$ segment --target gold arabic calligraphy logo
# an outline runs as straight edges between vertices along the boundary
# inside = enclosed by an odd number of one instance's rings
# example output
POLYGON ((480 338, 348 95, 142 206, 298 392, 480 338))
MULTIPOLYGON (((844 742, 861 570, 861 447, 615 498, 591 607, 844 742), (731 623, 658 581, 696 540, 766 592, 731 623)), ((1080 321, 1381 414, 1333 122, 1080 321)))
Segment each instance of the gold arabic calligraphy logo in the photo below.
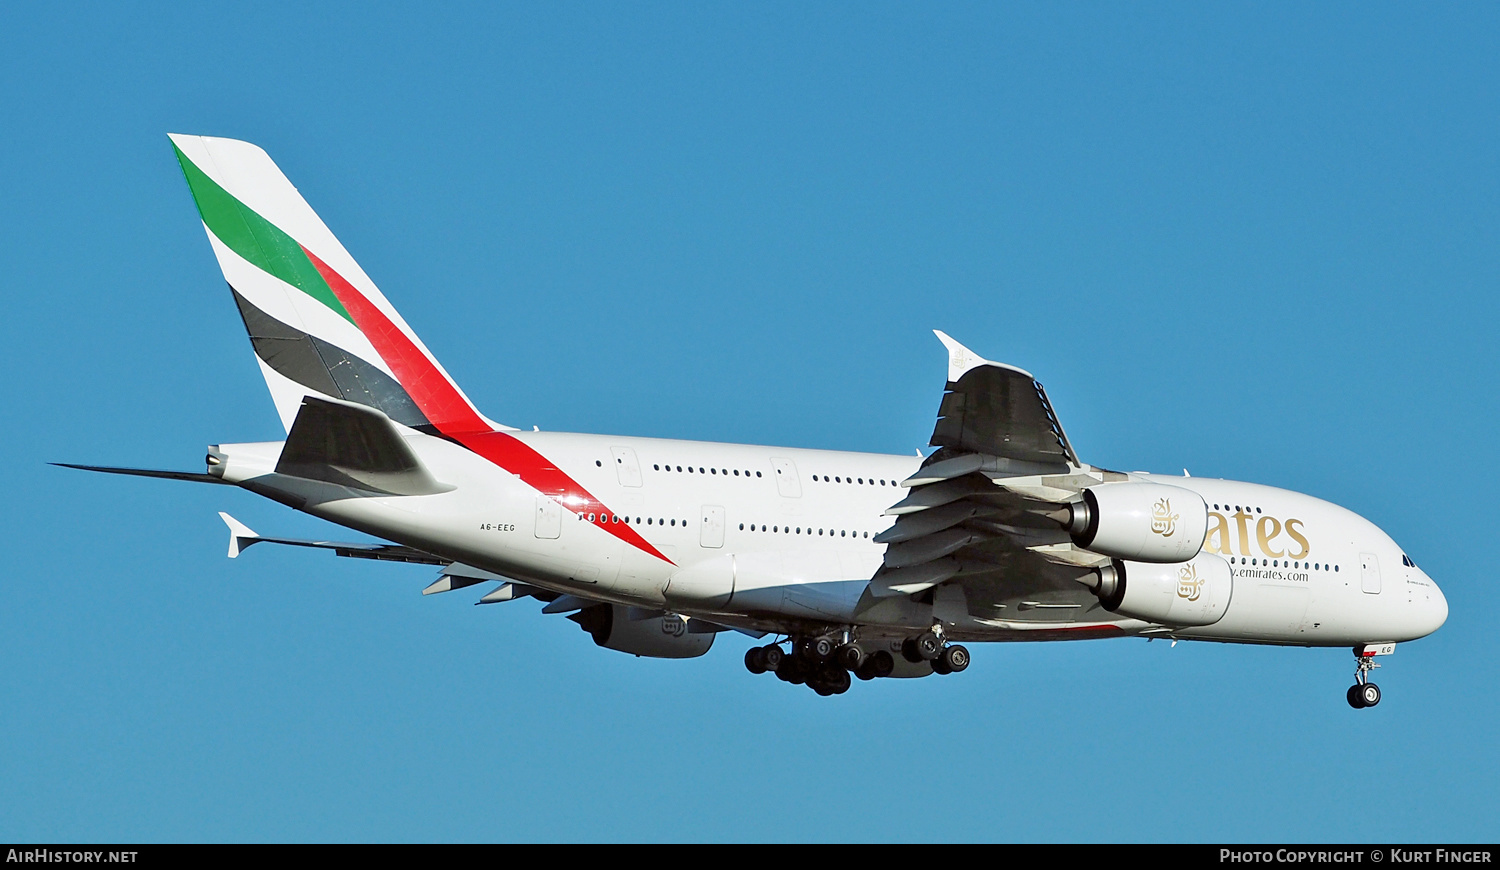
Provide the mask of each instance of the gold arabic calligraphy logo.
POLYGON ((1162 498, 1152 508, 1152 519, 1151 528, 1152 532, 1168 538, 1175 533, 1175 525, 1180 515, 1171 512, 1170 499, 1162 498))
POLYGON ((1198 576, 1195 567, 1189 564, 1180 567, 1178 571, 1179 577, 1177 596, 1191 602, 1196 601, 1201 595, 1204 583, 1203 579, 1198 576))

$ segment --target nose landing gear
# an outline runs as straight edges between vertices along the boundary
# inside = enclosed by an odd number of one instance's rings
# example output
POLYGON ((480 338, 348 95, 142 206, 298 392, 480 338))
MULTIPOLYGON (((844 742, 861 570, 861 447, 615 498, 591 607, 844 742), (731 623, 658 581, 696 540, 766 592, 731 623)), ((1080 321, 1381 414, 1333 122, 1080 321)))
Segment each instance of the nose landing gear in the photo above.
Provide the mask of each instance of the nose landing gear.
POLYGON ((1349 687, 1345 697, 1352 708, 1359 709, 1376 706, 1381 700, 1381 689, 1368 679, 1369 672, 1380 667, 1374 660, 1377 655, 1388 654, 1394 650, 1394 644, 1367 644, 1353 648, 1356 659, 1355 684, 1349 687))

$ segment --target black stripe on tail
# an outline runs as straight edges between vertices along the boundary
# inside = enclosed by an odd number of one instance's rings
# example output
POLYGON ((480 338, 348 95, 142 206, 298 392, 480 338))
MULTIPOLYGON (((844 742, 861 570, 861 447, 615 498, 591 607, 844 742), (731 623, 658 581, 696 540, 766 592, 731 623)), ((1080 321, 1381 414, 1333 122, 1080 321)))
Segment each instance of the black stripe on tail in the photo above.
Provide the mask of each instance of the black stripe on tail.
POLYGON ((439 434, 398 381, 368 362, 336 346, 273 318, 256 307, 231 286, 231 290, 257 356, 275 371, 300 385, 325 395, 377 409, 396 422, 430 434, 439 434))

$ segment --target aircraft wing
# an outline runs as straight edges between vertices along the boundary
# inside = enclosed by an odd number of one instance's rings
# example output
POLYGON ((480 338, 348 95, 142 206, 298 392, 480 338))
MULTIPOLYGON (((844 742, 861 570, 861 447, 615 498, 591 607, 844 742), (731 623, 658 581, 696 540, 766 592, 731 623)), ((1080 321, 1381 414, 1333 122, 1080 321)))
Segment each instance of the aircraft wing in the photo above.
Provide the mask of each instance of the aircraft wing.
POLYGON ((936 333, 949 351, 948 379, 931 443, 938 448, 906 482, 908 496, 885 512, 897 521, 874 540, 887 544, 884 563, 870 583, 871 597, 940 595, 952 605, 954 594, 939 587, 962 590, 961 604, 974 618, 1051 623, 1103 618, 1094 595, 1076 580, 1107 559, 1073 546, 1067 529, 1068 505, 1084 487, 1125 476, 1080 464, 1041 385, 1026 371, 982 358, 940 331, 936 333))
POLYGON ((963 455, 977 455, 995 459, 994 468, 1019 474, 1064 473, 1080 464, 1041 385, 1026 371, 984 359, 939 330, 935 332, 949 352, 948 381, 931 443, 941 449, 934 463, 963 455))

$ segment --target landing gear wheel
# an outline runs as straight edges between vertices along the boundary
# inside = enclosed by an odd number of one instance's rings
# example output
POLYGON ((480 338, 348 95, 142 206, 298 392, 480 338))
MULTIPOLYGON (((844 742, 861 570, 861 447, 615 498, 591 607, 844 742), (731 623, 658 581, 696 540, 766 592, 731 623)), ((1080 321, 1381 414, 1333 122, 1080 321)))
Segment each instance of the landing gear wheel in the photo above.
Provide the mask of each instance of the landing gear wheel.
POLYGON ((947 675, 952 673, 951 669, 947 664, 941 655, 930 662, 933 673, 940 675, 947 675))
POLYGON ((818 673, 817 685, 827 689, 828 694, 841 694, 847 691, 853 683, 848 671, 840 667, 827 667, 818 673))
POLYGON ((923 660, 920 654, 917 650, 916 640, 912 638, 908 638, 902 641, 901 648, 902 656, 909 662, 915 664, 923 660))
POLYGON ((871 663, 871 673, 877 678, 883 678, 890 677, 895 667, 894 657, 887 650, 879 650, 867 657, 867 663, 871 663))
POLYGON ((857 671, 866 658, 865 652, 858 643, 849 643, 839 648, 834 659, 844 668, 849 671, 857 671))
POLYGON ((931 661, 939 657, 944 649, 941 639, 933 632, 929 631, 922 634, 915 639, 915 650, 923 660, 931 661))
POLYGON ((766 670, 770 671, 777 672, 783 664, 784 656, 782 649, 778 646, 773 644, 762 648, 760 658, 766 670))
POLYGON ((1346 698, 1350 706, 1355 709, 1362 709, 1364 706, 1361 695, 1362 689, 1362 685, 1356 684, 1349 687, 1346 693, 1346 698))
POLYGON ((753 674, 761 674, 767 671, 764 654, 764 649, 760 648, 752 648, 746 651, 744 658, 744 662, 747 670, 753 674))
POLYGON ((866 658, 856 670, 854 673, 856 677, 862 681, 868 681, 876 678, 874 657, 873 655, 866 658))
POLYGON ((1365 682, 1361 688, 1360 695, 1362 706, 1367 708, 1377 706, 1381 698, 1381 691, 1377 685, 1373 683, 1365 682))
POLYGON ((963 671, 969 666, 970 658, 968 650, 960 645, 952 645, 945 648, 939 659, 950 673, 958 673, 963 671))
POLYGON ((819 663, 825 661, 835 651, 835 643, 829 638, 814 638, 812 639, 803 639, 796 644, 796 648, 799 655, 811 662, 819 663))

